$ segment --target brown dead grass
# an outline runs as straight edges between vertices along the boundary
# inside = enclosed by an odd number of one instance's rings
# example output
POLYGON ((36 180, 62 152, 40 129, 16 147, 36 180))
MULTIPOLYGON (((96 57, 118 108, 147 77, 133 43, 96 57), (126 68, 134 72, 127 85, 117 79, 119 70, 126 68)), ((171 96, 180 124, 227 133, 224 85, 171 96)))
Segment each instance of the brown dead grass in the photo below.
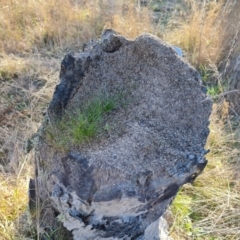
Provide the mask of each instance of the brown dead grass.
POLYGON ((219 65, 222 60, 227 58, 228 55, 232 48, 237 51, 236 46, 233 46, 233 41, 238 27, 240 27, 239 23, 240 19, 239 15, 240 7, 239 1, 219 0, 221 1, 190 1, 192 12, 188 20, 179 24, 180 27, 176 28, 172 27, 171 21, 165 34, 165 39, 170 42, 183 48, 187 52, 188 58, 195 66, 208 65, 209 62, 219 65))
POLYGON ((46 48, 49 50, 61 50, 65 49, 69 46, 77 46, 81 43, 100 34, 104 23, 97 6, 77 5, 70 1, 58 0, 40 1, 25 0, 21 1, 1 0, 1 6, 3 6, 0 10, 2 19, 0 27, 0 39, 1 41, 0 48, 2 52, 11 53, 37 51, 41 48, 46 48))
POLYGON ((151 21, 150 11, 146 8, 141 9, 137 8, 134 4, 126 4, 122 6, 122 14, 118 13, 117 14, 113 14, 111 21, 107 23, 106 27, 115 29, 118 32, 129 38, 133 39, 140 35, 141 34, 146 32, 150 33, 154 33, 154 27, 151 21))
POLYGON ((0 51, 8 53, 26 53, 39 51, 41 48, 53 51, 53 52, 76 48, 80 48, 83 43, 92 38, 99 37, 103 29, 107 27, 113 27, 122 31, 128 35, 126 36, 134 37, 144 31, 148 31, 151 27, 146 11, 137 10, 131 2, 127 1, 128 10, 126 12, 124 9, 123 1, 109 3, 108 1, 85 1, 81 1, 59 0, 44 0, 40 2, 31 0, 16 1, 12 0, 1 0, 0 17, 1 15, 0 34, 0 51), (125 11, 125 15, 121 14, 125 11))
POLYGON ((19 219, 21 215, 26 213, 28 201, 28 182, 33 173, 32 167, 33 159, 33 154, 24 155, 24 147, 26 139, 36 132, 43 117, 42 112, 46 107, 52 96, 54 87, 58 81, 59 69, 59 59, 49 59, 39 58, 38 55, 34 55, 26 58, 14 57, 13 59, 10 57, 4 58, 6 63, 5 68, 7 72, 13 71, 8 64, 17 61, 21 61, 23 68, 15 68, 15 77, 4 78, 0 83, 0 138, 0 229, 0 239, 26 239, 18 230, 25 228, 27 224, 23 225, 19 219), (39 88, 38 83, 46 83, 39 88))
MULTIPOLYGON (((11 151, 8 154, 9 165, 0 165, 1 169, 0 178, 0 239, 15 239, 14 237, 22 226, 19 226, 19 217, 28 210, 26 205, 28 198, 27 189, 28 191, 28 182, 31 172, 31 166, 29 161, 30 155, 28 156, 24 155, 18 140, 17 139, 17 133, 13 132, 9 139, 6 138, 6 144, 12 145, 11 151)), ((3 150, 5 146, 3 145, 0 150, 3 150)))

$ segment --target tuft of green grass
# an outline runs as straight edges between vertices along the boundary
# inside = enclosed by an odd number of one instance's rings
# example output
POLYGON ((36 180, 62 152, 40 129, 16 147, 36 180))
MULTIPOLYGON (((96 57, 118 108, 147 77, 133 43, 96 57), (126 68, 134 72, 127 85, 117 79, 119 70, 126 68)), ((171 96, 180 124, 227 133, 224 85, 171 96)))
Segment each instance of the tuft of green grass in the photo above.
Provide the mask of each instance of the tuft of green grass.
POLYGON ((206 84, 210 81, 208 80, 211 79, 214 73, 214 71, 210 68, 209 67, 209 66, 205 64, 206 65, 200 65, 198 69, 199 72, 201 76, 204 83, 206 84))
POLYGON ((109 125, 107 123, 103 124, 105 118, 108 114, 122 105, 122 98, 121 94, 114 96, 106 96, 100 95, 87 102, 85 106, 73 113, 65 112, 65 113, 61 120, 56 122, 55 126, 51 127, 47 133, 48 133, 53 140, 55 146, 62 149, 63 147, 67 148, 74 145, 78 145, 84 142, 88 141, 93 138, 99 133, 107 129, 109 129, 109 125))
POLYGON ((192 220, 190 216, 192 212, 192 203, 193 199, 189 196, 184 193, 184 189, 182 188, 178 193, 171 207, 171 209, 173 216, 174 216, 172 225, 169 233, 175 237, 174 235, 178 235, 179 238, 182 235, 191 235, 193 230, 192 220))
POLYGON ((221 92, 221 87, 218 85, 214 85, 216 86, 211 86, 207 87, 207 93, 211 96, 215 96, 219 95, 222 91, 221 92))
POLYGON ((207 88, 207 92, 209 96, 215 97, 219 95, 224 92, 225 89, 227 89, 226 84, 227 81, 224 81, 215 64, 209 62, 208 64, 202 65, 199 66, 198 69, 204 83, 204 84, 207 88))

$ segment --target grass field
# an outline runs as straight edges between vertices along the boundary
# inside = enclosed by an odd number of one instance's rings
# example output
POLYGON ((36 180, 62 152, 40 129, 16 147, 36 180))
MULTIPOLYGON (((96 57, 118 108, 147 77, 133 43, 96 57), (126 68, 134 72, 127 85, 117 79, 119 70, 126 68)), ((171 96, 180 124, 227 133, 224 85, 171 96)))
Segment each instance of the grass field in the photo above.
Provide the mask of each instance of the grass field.
POLYGON ((230 107, 224 98, 226 92, 231 91, 227 69, 230 58, 234 58, 240 50, 239 40, 240 18, 240 2, 227 0, 213 1, 182 0, 170 1, 150 1, 148 7, 140 7, 138 1, 76 0, 0 0, 0 157, 0 239, 6 240, 19 239, 38 239, 37 233, 29 226, 27 206, 28 198, 27 192, 29 179, 33 173, 33 161, 34 153, 25 155, 24 146, 27 139, 36 132, 42 122, 42 114, 51 99, 55 86, 59 80, 60 61, 68 51, 80 51, 83 43, 92 38, 98 38, 104 28, 112 28, 130 38, 134 38, 144 32, 155 34, 161 38, 183 49, 185 57, 198 69, 214 101, 214 105, 211 117, 210 134, 206 145, 211 151, 207 156, 209 163, 203 174, 191 185, 184 186, 170 208, 173 213, 167 217, 170 225, 170 235, 175 239, 219 240, 224 239, 240 239, 240 180, 240 127, 239 116, 231 114, 230 107))

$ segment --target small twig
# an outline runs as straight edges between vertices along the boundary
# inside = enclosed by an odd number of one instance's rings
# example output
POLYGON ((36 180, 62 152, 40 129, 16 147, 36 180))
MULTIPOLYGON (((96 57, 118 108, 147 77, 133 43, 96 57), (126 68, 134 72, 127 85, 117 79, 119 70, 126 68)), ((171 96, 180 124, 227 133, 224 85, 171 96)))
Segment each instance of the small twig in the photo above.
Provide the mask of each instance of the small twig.
POLYGON ((28 155, 26 155, 22 163, 21 164, 20 168, 17 175, 17 178, 18 180, 22 172, 23 168, 24 167, 26 162, 27 162, 28 158, 28 155))
POLYGON ((240 116, 234 109, 234 107, 233 109, 230 105, 229 108, 230 108, 233 113, 234 111, 235 116, 237 116, 240 120, 240 116))
POLYGON ((224 96, 230 93, 236 92, 240 92, 239 90, 230 90, 232 91, 228 91, 220 94, 212 97, 213 99, 224 96))
POLYGON ((201 103, 206 101, 209 100, 214 99, 225 96, 226 95, 230 93, 236 92, 240 92, 239 90, 230 90, 232 91, 228 91, 220 94, 212 97, 208 97, 201 101, 201 103))

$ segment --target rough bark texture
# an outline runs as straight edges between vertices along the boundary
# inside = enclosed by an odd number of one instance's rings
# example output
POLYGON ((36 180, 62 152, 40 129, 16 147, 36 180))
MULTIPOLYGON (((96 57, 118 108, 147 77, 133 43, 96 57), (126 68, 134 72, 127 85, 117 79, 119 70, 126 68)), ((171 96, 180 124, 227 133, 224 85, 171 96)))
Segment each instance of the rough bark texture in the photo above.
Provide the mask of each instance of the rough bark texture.
POLYGON ((204 147, 208 133, 209 118, 212 102, 206 98, 205 90, 201 85, 198 73, 178 56, 173 48, 156 37, 149 34, 144 34, 133 41, 126 39, 111 30, 106 30, 99 41, 92 41, 84 46, 84 53, 66 55, 61 66, 60 83, 56 88, 53 98, 49 106, 45 122, 42 127, 36 151, 36 193, 40 203, 45 207, 40 216, 42 227, 53 226, 56 216, 60 219, 76 240, 109 239, 146 239, 167 239, 164 229, 164 223, 161 217, 181 186, 188 182, 192 182, 204 168, 207 162, 204 157, 206 153, 204 147), (49 126, 55 124, 67 110, 69 114, 84 105, 88 101, 101 94, 114 96, 119 92, 123 93, 125 103, 105 116, 103 125, 107 123, 111 127, 109 131, 101 132, 94 138, 80 145, 76 145, 67 151, 56 148, 48 142, 46 130, 49 126))

